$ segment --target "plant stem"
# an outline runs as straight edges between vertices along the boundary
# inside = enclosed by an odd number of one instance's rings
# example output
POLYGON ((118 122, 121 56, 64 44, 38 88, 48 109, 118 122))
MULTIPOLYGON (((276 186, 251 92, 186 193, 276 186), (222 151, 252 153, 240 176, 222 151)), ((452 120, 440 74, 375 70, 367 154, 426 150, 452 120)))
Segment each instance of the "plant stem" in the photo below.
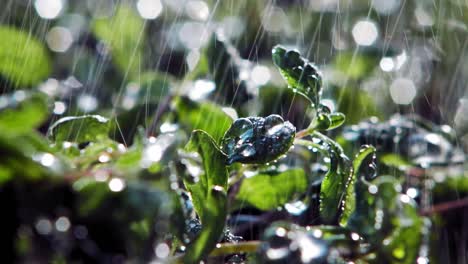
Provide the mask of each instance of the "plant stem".
POLYGON ((313 133, 315 129, 312 127, 308 127, 308 128, 301 130, 298 132, 296 134, 295 138, 298 139, 302 138, 309 135, 313 133))
POLYGON ((454 209, 468 206, 468 197, 466 197, 466 198, 458 200, 447 202, 437 204, 432 206, 428 208, 422 209, 419 214, 426 216, 451 210, 454 209))
POLYGON ((218 244, 216 248, 210 253, 210 257, 216 257, 220 256, 233 254, 238 253, 247 253, 256 252, 261 242, 257 240, 242 242, 234 243, 224 243, 218 244))

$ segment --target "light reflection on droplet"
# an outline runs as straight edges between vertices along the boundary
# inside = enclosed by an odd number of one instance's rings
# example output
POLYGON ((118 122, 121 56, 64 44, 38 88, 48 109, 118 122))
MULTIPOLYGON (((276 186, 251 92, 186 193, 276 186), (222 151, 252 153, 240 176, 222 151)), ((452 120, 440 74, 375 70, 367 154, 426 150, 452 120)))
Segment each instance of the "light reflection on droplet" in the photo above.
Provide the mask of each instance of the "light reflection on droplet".
POLYGON ((54 27, 47 33, 46 37, 46 41, 50 49, 55 52, 66 52, 71 46, 73 42, 73 38, 72 34, 68 28, 62 27, 54 27))
POLYGON ((46 153, 42 155, 40 159, 40 163, 44 166, 49 167, 53 165, 56 159, 53 155, 49 153, 46 153))
POLYGON ((97 99, 93 96, 88 94, 83 94, 79 96, 77 100, 77 106, 84 112, 91 112, 98 108, 98 103, 97 99))
POLYGON ((185 6, 185 10, 188 16, 193 19, 198 20, 204 21, 208 19, 210 13, 209 8, 206 2, 202 1, 194 0, 193 1, 189 1, 185 6))
POLYGON ((321 238, 323 234, 323 232, 321 230, 317 229, 313 231, 312 234, 313 236, 317 238, 321 238))
POLYGON ((245 21, 241 20, 239 17, 233 16, 227 16, 229 17, 225 17, 221 23, 220 27, 222 31, 224 36, 229 39, 233 39, 238 37, 241 36, 245 29, 245 21))
POLYGON ((285 257, 289 254, 289 249, 285 247, 283 248, 271 248, 269 249, 265 252, 267 257, 272 260, 281 259, 285 257))
POLYGON ((418 257, 417 262, 417 264, 428 264, 429 262, 429 260, 425 257, 418 257))
POLYGON ((170 250, 169 246, 165 243, 161 243, 157 245, 155 249, 155 253, 158 258, 165 258, 169 255, 170 251, 170 250))
POLYGON ((302 263, 310 263, 315 259, 323 255, 325 250, 325 248, 317 243, 306 235, 300 234, 296 241, 301 249, 301 259, 302 263))
POLYGON ((378 187, 375 185, 370 185, 368 188, 369 193, 374 194, 376 194, 378 191, 378 187))
POLYGON ((414 188, 411 187, 407 189, 406 194, 410 197, 414 199, 415 198, 418 196, 418 190, 414 188))
POLYGON ((179 127, 178 125, 173 123, 165 122, 160 127, 160 132, 163 133, 169 133, 177 131, 177 130, 179 127))
POLYGON ((45 218, 41 218, 36 222, 35 227, 38 233, 42 235, 47 235, 51 233, 52 229, 52 225, 51 221, 45 218))
POLYGON ((355 241, 359 240, 360 238, 359 234, 355 233, 351 233, 351 239, 355 241))
POLYGON ((352 30, 352 34, 353 38, 358 45, 367 46, 374 44, 378 37, 378 30, 376 25, 373 21, 367 20, 359 20, 354 26, 352 30))
POLYGON ((36 0, 34 4, 35 9, 39 16, 45 19, 53 19, 57 17, 61 12, 63 8, 64 4, 63 0, 36 0))
POLYGON ((198 49, 204 46, 208 41, 209 32, 207 30, 204 23, 196 22, 186 22, 182 24, 178 33, 178 37, 181 43, 186 47, 190 49, 198 49))
POLYGON ((429 27, 434 25, 434 20, 432 16, 423 8, 421 7, 417 7, 414 12, 414 15, 419 25, 423 27, 429 27))
POLYGON ((100 161, 98 162, 105 163, 110 161, 110 156, 108 154, 104 153, 105 154, 100 155, 98 159, 100 161))
POLYGON ((268 9, 269 12, 263 15, 262 21, 262 25, 265 29, 266 31, 275 32, 280 32, 286 29, 286 25, 288 24, 288 19, 284 11, 280 8, 275 7, 275 8, 268 9))
POLYGON ((71 88, 75 89, 79 89, 79 88, 83 87, 83 85, 75 76, 71 75, 72 76, 68 76, 63 82, 64 85, 71 88))
POLYGON ((388 57, 383 57, 380 61, 379 65, 383 72, 388 72, 392 71, 395 67, 395 63, 394 63, 392 58, 388 57))
POLYGON ((152 144, 148 146, 144 151, 142 162, 145 163, 144 166, 145 167, 149 166, 151 163, 160 161, 162 157, 163 151, 162 147, 158 144, 152 144))
POLYGON ((410 104, 416 96, 417 93, 416 88, 412 80, 405 78, 396 78, 392 83, 390 87, 390 94, 392 99, 396 104, 400 104, 405 105, 410 104))
POLYGON ((15 101, 20 102, 26 99, 26 93, 24 91, 20 90, 18 91, 17 91, 12 95, 14 96, 12 96, 15 101))
POLYGON ((404 203, 409 203, 411 199, 410 198, 408 195, 404 195, 404 194, 400 196, 400 201, 404 203))
POLYGON ((55 223, 55 228, 60 232, 64 232, 68 231, 71 225, 71 224, 68 218, 64 216, 62 216, 57 219, 55 223))
POLYGON ((123 190, 125 188, 126 184, 124 180, 119 178, 112 178, 114 179, 110 180, 108 185, 110 190, 113 192, 119 192, 123 190))
POLYGON ((268 67, 261 65, 256 65, 252 70, 251 77, 253 82, 258 85, 263 85, 267 83, 270 80, 271 76, 270 72, 268 68, 268 67))
POLYGON ((285 237, 287 233, 286 229, 285 229, 281 227, 280 227, 275 230, 275 234, 280 237, 285 237))
POLYGON ((56 101, 55 103, 54 101, 54 106, 53 113, 57 115, 61 115, 66 111, 66 107, 65 103, 64 103, 60 101, 56 101))
POLYGON ((191 88, 188 95, 191 100, 197 101, 206 98, 208 94, 209 94, 215 90, 215 83, 209 80, 196 80, 193 87, 192 90, 191 88))
POLYGON ((400 0, 372 0, 372 6, 377 12, 381 14, 386 15, 393 13, 400 5, 400 0))
POLYGON ((137 5, 137 9, 141 17, 145 19, 151 20, 157 18, 161 13, 163 9, 163 7, 160 0, 138 0, 137 5))
POLYGON ((335 112, 336 108, 335 102, 333 100, 329 99, 323 99, 321 100, 321 104, 322 104, 329 108, 332 113, 335 112))

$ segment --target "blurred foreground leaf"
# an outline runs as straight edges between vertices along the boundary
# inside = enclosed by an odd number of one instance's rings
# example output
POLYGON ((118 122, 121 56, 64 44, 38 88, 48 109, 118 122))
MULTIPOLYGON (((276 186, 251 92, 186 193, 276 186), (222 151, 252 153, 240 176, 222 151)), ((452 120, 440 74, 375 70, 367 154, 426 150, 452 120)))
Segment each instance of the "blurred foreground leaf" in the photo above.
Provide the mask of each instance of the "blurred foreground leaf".
POLYGON ((18 87, 27 87, 36 85, 48 76, 51 70, 51 63, 47 51, 43 44, 36 39, 29 33, 18 30, 14 28, 0 25, 0 35, 2 40, 0 42, 0 75, 1 75, 18 87))
POLYGON ((38 93, 27 93, 23 91, 17 91, 12 94, 0 96, 0 131, 5 134, 13 136, 14 135, 23 134, 31 131, 42 123, 48 116, 48 108, 46 96, 38 93))
POLYGON ((109 18, 96 19, 92 25, 92 29, 95 35, 106 43, 110 47, 113 60, 123 75, 128 75, 131 77, 135 77, 139 72, 142 59, 142 46, 144 35, 144 25, 143 21, 131 7, 124 5, 120 5, 113 16, 109 18))

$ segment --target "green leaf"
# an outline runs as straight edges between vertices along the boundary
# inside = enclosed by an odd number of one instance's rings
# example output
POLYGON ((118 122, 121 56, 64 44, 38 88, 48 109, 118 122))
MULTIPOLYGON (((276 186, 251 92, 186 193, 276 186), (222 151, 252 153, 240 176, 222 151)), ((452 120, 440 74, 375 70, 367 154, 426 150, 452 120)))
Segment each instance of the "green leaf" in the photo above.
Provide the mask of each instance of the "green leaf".
POLYGON ((223 151, 228 155, 228 165, 235 162, 248 163, 266 163, 276 159, 287 152, 291 146, 293 142, 295 134, 295 127, 287 121, 285 122, 280 115, 271 115, 267 117, 257 117, 239 118, 234 122, 224 136, 221 143, 223 151))
POLYGON ((142 49, 142 44, 144 41, 144 25, 143 21, 131 7, 124 5, 120 5, 113 16, 108 18, 102 18, 94 20, 91 26, 93 33, 107 44, 111 49, 112 57, 116 65, 122 74, 132 77, 137 76, 141 69, 140 66, 143 58, 142 49))
POLYGON ((241 207, 244 203, 255 207, 261 210, 267 210, 274 209, 290 201, 298 194, 304 193, 306 191, 308 183, 307 177, 302 169, 291 169, 283 172, 269 173, 261 173, 245 179, 243 180, 239 191, 236 197, 236 202, 241 207))
POLYGON ((202 220, 202 229, 197 237, 188 247, 185 255, 184 256, 184 263, 196 263, 208 255, 218 242, 218 240, 222 234, 224 229, 225 221, 227 214, 227 197, 225 189, 219 186, 215 186, 210 189, 204 202, 205 206, 204 218, 202 220))
POLYGON ((354 212, 356 205, 355 188, 355 182, 359 177, 363 177, 366 179, 374 179, 376 171, 375 165, 372 161, 375 159, 375 154, 376 150, 373 146, 365 145, 361 147, 359 153, 355 157, 352 164, 353 168, 353 175, 351 180, 348 184, 347 193, 347 200, 340 223, 345 226, 350 216, 354 212))
POLYGON ((21 31, 11 27, 4 26, 0 26, 0 36, 2 36, 2 40, 0 43, 0 74, 8 80, 12 82, 16 87, 24 87, 37 85, 50 74, 51 68, 51 63, 48 54, 44 45, 35 38, 29 33, 21 31))
POLYGON ((313 148, 315 148, 330 161, 327 164, 328 170, 321 184, 320 195, 320 216, 324 224, 338 224, 343 216, 343 212, 347 206, 347 199, 351 196, 349 187, 353 180, 352 167, 351 161, 349 159, 344 153, 341 147, 335 142, 329 138, 318 132, 312 132, 312 141, 300 140, 296 140, 294 144, 299 144, 313 148))
POLYGON ((0 96, 0 131, 7 135, 16 135, 30 132, 44 122, 48 116, 48 108, 46 96, 38 93, 27 93, 23 91, 17 91, 12 94, 0 96))
POLYGON ((322 87, 322 77, 317 67, 306 59, 301 57, 300 53, 294 50, 287 50, 281 46, 275 46, 272 51, 272 56, 274 64, 279 68, 280 72, 290 88, 308 99, 315 107, 319 107, 322 87))
POLYGON ((205 131, 213 137, 217 143, 219 142, 232 123, 232 119, 222 111, 220 107, 211 103, 198 103, 192 101, 186 97, 180 97, 175 99, 175 106, 179 122, 190 130, 195 130, 197 129, 205 131))
POLYGON ((74 116, 64 117, 55 122, 49 129, 48 134, 49 138, 55 142, 60 142, 67 141, 79 143, 90 142, 96 141, 99 139, 107 138, 109 127, 109 123, 108 119, 98 115, 85 115, 83 116, 74 116))
POLYGON ((220 151, 212 137, 204 131, 198 130, 193 131, 189 142, 184 149, 189 152, 197 152, 201 157, 204 171, 196 183, 185 181, 185 185, 191 194, 195 210, 199 216, 203 226, 200 234, 188 247, 187 251, 184 257, 184 263, 195 263, 207 255, 215 246, 223 231, 225 221, 227 214, 227 198, 226 194, 228 174, 226 167, 226 156, 220 151))
POLYGON ((334 113, 322 113, 320 112, 312 122, 310 126, 312 129, 321 130, 331 130, 336 128, 342 125, 345 121, 345 115, 341 113, 338 112, 334 113))

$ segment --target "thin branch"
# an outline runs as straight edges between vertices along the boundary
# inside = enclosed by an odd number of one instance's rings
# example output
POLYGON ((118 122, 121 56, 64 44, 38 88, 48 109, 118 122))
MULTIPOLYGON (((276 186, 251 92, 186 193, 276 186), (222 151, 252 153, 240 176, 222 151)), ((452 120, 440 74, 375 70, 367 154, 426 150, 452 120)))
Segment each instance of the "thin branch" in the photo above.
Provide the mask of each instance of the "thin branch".
POLYGON ((256 252, 261 242, 257 240, 253 240, 251 241, 242 242, 234 243, 224 243, 218 244, 216 248, 210 253, 210 257, 215 257, 233 254, 238 253, 247 253, 256 252))
POLYGON ((468 197, 462 199, 448 202, 440 203, 432 206, 428 208, 422 209, 420 212, 421 215, 427 216, 435 214, 440 213, 454 209, 460 208, 468 206, 468 197))

